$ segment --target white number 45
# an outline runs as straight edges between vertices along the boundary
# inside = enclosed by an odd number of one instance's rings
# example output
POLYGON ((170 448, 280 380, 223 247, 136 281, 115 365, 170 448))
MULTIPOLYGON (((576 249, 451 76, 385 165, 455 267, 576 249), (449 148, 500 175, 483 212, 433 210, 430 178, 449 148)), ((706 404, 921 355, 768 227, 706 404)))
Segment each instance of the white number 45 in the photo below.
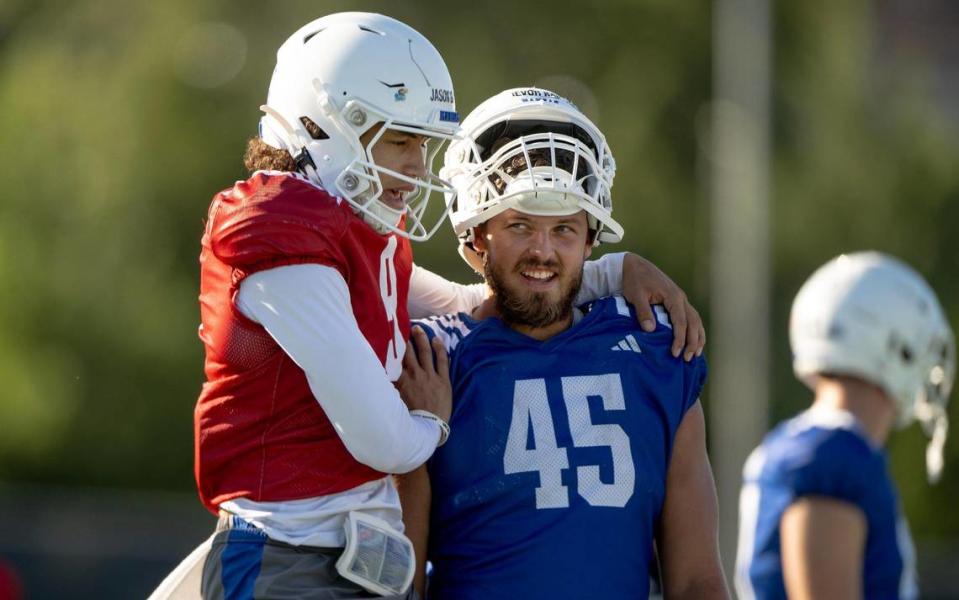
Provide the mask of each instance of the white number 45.
MULTIPOLYGON (((604 409, 608 411, 626 409, 621 380, 618 374, 568 377, 561 378, 563 396, 574 447, 607 447, 611 450, 613 469, 613 480, 610 484, 601 482, 599 465, 577 466, 577 491, 591 506, 624 507, 634 493, 635 473, 628 436, 618 424, 596 424, 591 421, 587 399, 591 396, 601 396, 604 409)), ((562 471, 569 468, 568 450, 557 445, 544 379, 529 379, 515 381, 512 414, 504 458, 504 470, 506 474, 538 471, 540 480, 535 492, 537 509, 569 507, 569 490, 562 482, 562 471), (533 437, 533 449, 527 448, 530 429, 533 437)))

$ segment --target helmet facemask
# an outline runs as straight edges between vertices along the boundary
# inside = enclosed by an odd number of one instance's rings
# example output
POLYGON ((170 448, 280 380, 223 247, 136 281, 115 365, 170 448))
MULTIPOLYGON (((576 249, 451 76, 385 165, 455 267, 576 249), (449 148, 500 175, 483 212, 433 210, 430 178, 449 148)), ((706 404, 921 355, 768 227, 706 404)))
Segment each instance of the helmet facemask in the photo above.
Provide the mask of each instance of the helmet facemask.
POLYGON ((610 218, 612 176, 610 166, 613 157, 604 153, 605 167, 598 162, 596 149, 589 146, 578 137, 552 131, 545 131, 505 140, 491 141, 491 149, 484 152, 479 141, 474 141, 469 151, 471 155, 459 169, 448 169, 442 173, 463 183, 451 207, 454 212, 468 210, 472 215, 456 224, 455 231, 469 243, 473 227, 510 208, 541 215, 557 215, 586 210, 595 241, 618 241, 623 235, 622 227, 610 218))
POLYGON ((432 194, 437 192, 448 198, 456 197, 454 188, 434 174, 433 162, 448 140, 453 139, 451 133, 418 125, 398 122, 393 117, 358 99, 349 100, 339 111, 329 101, 323 85, 315 80, 320 106, 324 111, 328 123, 332 123, 336 129, 334 134, 347 143, 352 155, 346 157, 350 162, 335 174, 324 168, 324 163, 333 162, 330 158, 329 131, 323 138, 315 139, 299 121, 293 126, 276 111, 265 105, 260 108, 270 118, 281 125, 293 143, 288 148, 300 170, 307 178, 346 200, 368 224, 380 233, 396 233, 415 241, 426 241, 436 232, 448 213, 449 203, 430 226, 425 223, 426 212, 432 194), (411 177, 375 163, 372 154, 373 148, 386 132, 391 130, 427 137, 423 155, 427 175, 425 180, 411 177), (402 210, 396 210, 380 200, 384 190, 380 174, 384 174, 417 187, 406 200, 406 207, 402 210), (359 137, 378 124, 379 129, 365 146, 359 137), (297 140, 301 146, 295 148, 297 140))
POLYGON ((934 358, 934 363, 923 370, 926 374, 917 392, 912 408, 912 415, 920 424, 925 433, 930 439, 926 452, 927 474, 930 482, 935 484, 940 478, 944 465, 943 452, 948 432, 948 417, 946 408, 955 374, 955 352, 954 341, 949 335, 932 341, 928 355, 934 358))

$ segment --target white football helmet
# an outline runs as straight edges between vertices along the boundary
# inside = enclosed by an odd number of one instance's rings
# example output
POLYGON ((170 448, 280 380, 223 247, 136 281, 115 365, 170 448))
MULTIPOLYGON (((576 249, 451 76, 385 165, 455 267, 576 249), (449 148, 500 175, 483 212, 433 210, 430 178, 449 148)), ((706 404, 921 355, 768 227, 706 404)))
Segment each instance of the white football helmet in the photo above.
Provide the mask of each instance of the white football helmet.
POLYGON ((931 480, 936 481, 942 469, 942 454, 948 423, 945 409, 954 379, 956 363, 954 336, 934 292, 919 274, 899 260, 876 252, 864 252, 839 256, 816 271, 800 289, 793 304, 790 322, 790 336, 795 374, 811 388, 820 374, 849 375, 879 385, 897 404, 898 426, 904 427, 917 419, 932 439, 927 452, 927 466, 931 480))
POLYGON ((624 230, 612 217, 611 189, 615 173, 615 161, 600 130, 568 100, 550 91, 537 88, 516 88, 504 91, 483 102, 464 119, 460 134, 449 146, 440 176, 455 188, 455 196, 447 195, 452 225, 461 242, 460 253, 474 269, 483 272, 478 257, 472 249, 472 228, 510 208, 536 215, 559 216, 585 211, 595 232, 594 243, 620 241, 624 230), (521 157, 527 168, 511 176, 505 167, 521 157), (531 154, 548 157, 546 165, 538 164, 529 158, 531 154))
POLYGON ((431 227, 422 222, 431 192, 451 193, 453 189, 433 175, 432 162, 443 143, 459 130, 451 78, 442 57, 428 40, 412 28, 392 18, 372 13, 348 12, 325 16, 302 27, 280 47, 260 125, 260 137, 268 144, 288 151, 306 176, 325 189, 346 199, 370 225, 382 233, 393 231, 417 241, 428 239, 436 230, 445 213, 431 227), (389 129, 430 137, 424 157, 429 174, 426 182, 374 164, 370 153, 374 143, 389 129), (417 186, 404 211, 398 211, 377 200, 383 192, 381 172, 417 186), (302 121, 304 117, 313 121, 323 131, 322 139, 313 139, 302 121), (359 137, 379 122, 384 125, 365 148, 359 137), (405 213, 407 231, 399 224, 405 213))

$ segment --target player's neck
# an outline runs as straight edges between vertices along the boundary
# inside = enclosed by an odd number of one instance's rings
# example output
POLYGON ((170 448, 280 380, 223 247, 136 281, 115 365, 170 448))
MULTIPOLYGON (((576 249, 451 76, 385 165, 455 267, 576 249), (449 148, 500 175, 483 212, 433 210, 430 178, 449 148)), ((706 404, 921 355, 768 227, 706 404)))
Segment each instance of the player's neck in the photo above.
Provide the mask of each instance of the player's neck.
POLYGON ((866 434, 875 445, 880 447, 884 445, 895 422, 895 404, 879 387, 858 379, 846 377, 820 379, 816 386, 816 396, 813 404, 813 408, 825 408, 843 410, 852 414, 862 426, 866 434))
POLYGON ((471 312, 471 318, 481 320, 491 317, 497 317, 503 319, 504 323, 513 330, 536 340, 544 341, 570 328, 575 321, 574 316, 575 308, 566 318, 544 327, 535 327, 521 323, 511 322, 504 318, 497 309, 495 296, 490 292, 486 299, 471 312))
POLYGON ((510 328, 529 337, 540 341, 544 341, 569 329, 573 323, 573 318, 571 313, 567 318, 543 327, 534 327, 518 323, 507 323, 510 328))

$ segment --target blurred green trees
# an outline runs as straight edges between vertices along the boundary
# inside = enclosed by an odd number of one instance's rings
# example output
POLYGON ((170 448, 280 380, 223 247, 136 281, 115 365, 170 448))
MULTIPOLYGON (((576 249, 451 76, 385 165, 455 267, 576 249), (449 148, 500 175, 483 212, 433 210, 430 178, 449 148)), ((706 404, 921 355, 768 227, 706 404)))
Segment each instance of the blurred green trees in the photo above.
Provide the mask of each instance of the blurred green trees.
MULTIPOLYGON (((240 161, 245 139, 255 132, 277 45, 310 17, 357 7, 353 3, 288 1, 284 3, 90 0, 80 3, 7 0, 0 8, 0 379, 0 479, 179 489, 192 487, 192 408, 202 380, 202 348, 197 336, 197 248, 209 198, 243 175, 240 161)), ((780 419, 804 406, 809 394, 791 377, 785 326, 791 297, 811 270, 840 251, 876 248, 899 255, 917 266, 938 289, 954 324, 959 324, 959 264, 954 257, 954 232, 959 230, 959 127, 945 121, 926 93, 921 65, 879 63, 869 2, 776 2, 772 226, 774 277, 774 416, 780 419)), ((444 54, 453 73, 461 114, 503 88, 537 83, 569 95, 604 128, 617 158, 616 213, 628 231, 623 247, 651 257, 687 289, 700 309, 708 307, 708 176, 699 157, 708 130, 711 54, 710 3, 649 0, 504 4, 478 0, 473 2, 367 3, 358 8, 389 13, 422 30, 444 54)), ((948 502, 959 494, 959 443, 949 443, 945 480, 934 489, 923 483, 923 437, 913 430, 892 442, 892 460, 915 530, 959 534, 959 515, 948 502)), ((448 230, 417 250, 418 262, 461 281, 472 277, 456 255, 453 235, 448 230)))

